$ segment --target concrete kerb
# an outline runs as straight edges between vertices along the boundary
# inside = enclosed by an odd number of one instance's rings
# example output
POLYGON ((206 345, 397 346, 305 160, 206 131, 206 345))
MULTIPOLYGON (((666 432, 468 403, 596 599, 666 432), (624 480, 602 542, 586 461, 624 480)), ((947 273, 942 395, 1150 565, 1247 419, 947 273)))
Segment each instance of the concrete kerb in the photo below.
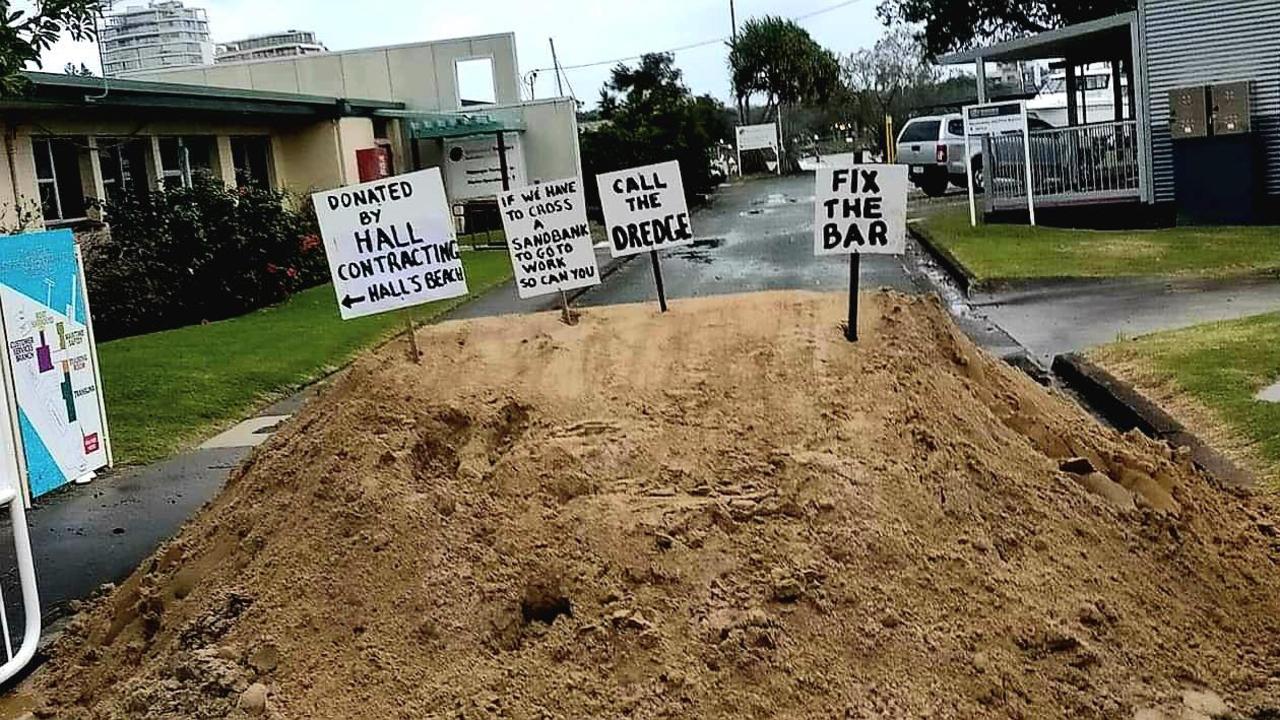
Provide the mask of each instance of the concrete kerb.
POLYGON ((950 277, 966 298, 970 298, 975 291, 982 289, 982 283, 963 264, 954 254, 933 239, 926 231, 914 224, 908 224, 908 232, 934 260, 950 277))
POLYGON ((1058 355, 1053 362, 1053 371, 1064 384, 1074 391, 1097 412, 1122 431, 1135 428, 1151 437, 1165 441, 1176 447, 1187 447, 1197 465, 1230 487, 1249 488, 1255 486, 1255 478, 1202 440, 1135 388, 1079 354, 1058 355))

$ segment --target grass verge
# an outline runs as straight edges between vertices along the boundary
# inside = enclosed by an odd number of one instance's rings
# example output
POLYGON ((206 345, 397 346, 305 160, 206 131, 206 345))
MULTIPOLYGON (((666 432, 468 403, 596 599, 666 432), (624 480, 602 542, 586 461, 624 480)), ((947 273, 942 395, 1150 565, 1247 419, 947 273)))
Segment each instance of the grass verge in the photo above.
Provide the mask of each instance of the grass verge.
POLYGON ((1127 380, 1207 442, 1254 472, 1262 483, 1274 490, 1280 490, 1280 405, 1255 399, 1259 392, 1280 380, 1280 312, 1231 321, 1209 324, 1122 341, 1090 352, 1090 358, 1117 376, 1127 380))
MULTIPOLYGON (((407 317, 427 322, 465 301, 465 297, 345 322, 341 320, 332 286, 326 285, 301 292, 279 305, 229 320, 118 340, 101 345, 99 350, 115 459, 120 464, 140 464, 162 459, 249 414, 264 403, 321 378, 348 363, 357 354, 403 328, 407 317)), ((507 252, 469 252, 462 254, 473 298, 506 281, 512 274, 507 252)))
POLYGON ((1084 278, 1166 276, 1236 277, 1280 271, 1280 227, 1204 227, 1143 230, 1099 231, 996 224, 971 227, 967 209, 940 212, 921 221, 916 227, 960 262, 979 284, 997 284, 1048 278, 1084 278))

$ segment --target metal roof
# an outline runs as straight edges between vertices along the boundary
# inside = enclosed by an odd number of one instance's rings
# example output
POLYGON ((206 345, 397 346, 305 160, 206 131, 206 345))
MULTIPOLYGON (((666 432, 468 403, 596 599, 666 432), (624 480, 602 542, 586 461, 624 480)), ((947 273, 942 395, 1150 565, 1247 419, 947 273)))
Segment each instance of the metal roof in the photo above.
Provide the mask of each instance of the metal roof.
POLYGON ((1118 52, 1126 56, 1130 53, 1131 26, 1137 24, 1137 12, 1130 12, 1048 31, 1032 36, 965 51, 948 54, 939 58, 939 64, 954 65, 973 63, 978 60, 1001 62, 1058 58, 1070 56, 1083 61, 1113 59, 1118 52))
POLYGON ((222 88, 199 85, 108 78, 105 84, 103 78, 49 73, 23 72, 30 85, 24 94, 0 99, 0 109, 97 108, 199 111, 254 115, 295 116, 330 118, 353 116, 370 116, 379 111, 404 109, 404 103, 242 89, 222 88), (99 97, 106 88, 106 97, 99 97))
POLYGON ((427 113, 410 111, 384 110, 375 114, 380 117, 392 117, 404 120, 411 137, 416 140, 451 138, 503 132, 523 132, 527 127, 520 118, 496 113, 427 113))

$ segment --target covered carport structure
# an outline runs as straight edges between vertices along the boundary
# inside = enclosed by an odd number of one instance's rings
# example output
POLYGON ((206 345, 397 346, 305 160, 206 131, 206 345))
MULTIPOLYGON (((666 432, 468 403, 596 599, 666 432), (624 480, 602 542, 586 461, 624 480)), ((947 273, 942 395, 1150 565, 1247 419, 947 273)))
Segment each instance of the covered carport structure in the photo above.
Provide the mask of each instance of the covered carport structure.
MULTIPOLYGON (((974 65, 979 102, 987 102, 987 64, 1046 60, 1065 70, 1067 93, 1067 126, 1035 129, 1031 132, 1032 186, 1038 206, 1066 206, 1151 200, 1149 97, 1143 90, 1146 85, 1139 16, 1130 12, 941 57, 942 65, 974 65), (1110 64, 1113 119, 1103 122, 1090 122, 1083 70, 1094 63, 1110 64)), ((1024 206, 1027 191, 1023 143, 1021 135, 996 137, 985 141, 981 160, 986 175, 986 204, 989 212, 1024 206)))

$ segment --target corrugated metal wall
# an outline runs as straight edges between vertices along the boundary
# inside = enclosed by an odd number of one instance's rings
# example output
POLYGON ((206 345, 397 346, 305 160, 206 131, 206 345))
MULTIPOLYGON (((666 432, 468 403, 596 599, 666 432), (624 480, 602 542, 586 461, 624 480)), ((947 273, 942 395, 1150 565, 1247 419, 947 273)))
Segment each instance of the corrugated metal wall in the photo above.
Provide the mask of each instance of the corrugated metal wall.
POLYGON ((1174 200, 1174 172, 1170 128, 1168 91, 1178 87, 1242 80, 1254 80, 1255 130, 1263 135, 1267 153, 1269 194, 1280 195, 1280 0, 1142 0, 1142 18, 1152 121, 1153 177, 1157 202, 1174 200))

